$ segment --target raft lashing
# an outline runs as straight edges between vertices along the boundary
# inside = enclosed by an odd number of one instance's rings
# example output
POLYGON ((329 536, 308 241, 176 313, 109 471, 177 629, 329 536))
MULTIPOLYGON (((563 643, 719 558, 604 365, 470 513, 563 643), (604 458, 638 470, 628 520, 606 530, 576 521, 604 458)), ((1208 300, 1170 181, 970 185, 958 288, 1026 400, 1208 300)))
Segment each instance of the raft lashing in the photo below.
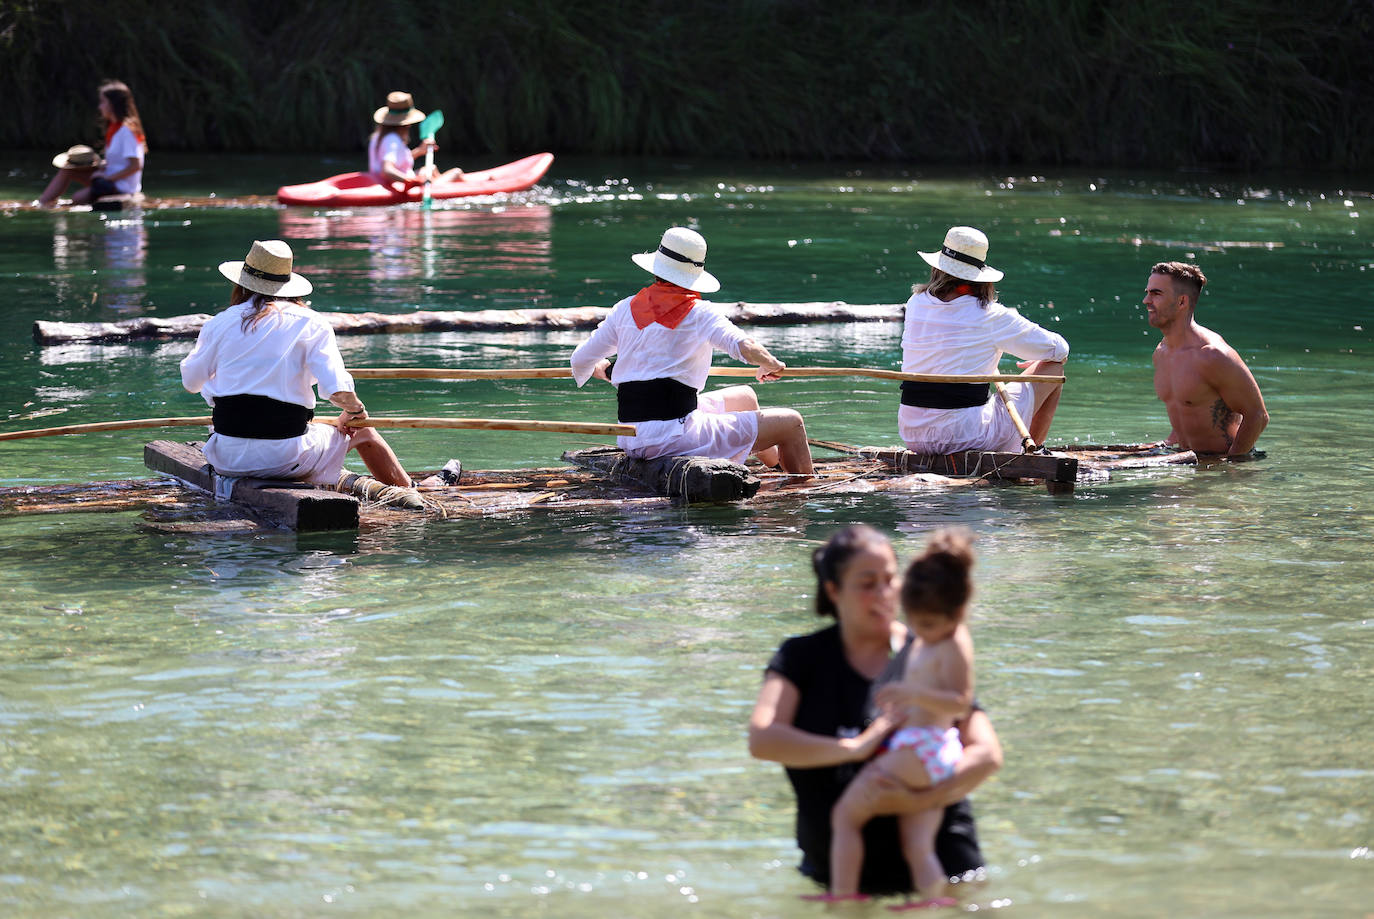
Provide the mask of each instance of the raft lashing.
MULTIPOLYGON (((990 484, 1041 484, 1052 494, 1071 493, 1077 483, 1106 480, 1113 472, 1198 464, 1193 452, 1160 450, 1152 445, 1075 446, 1041 455, 972 451, 944 456, 925 456, 897 448, 858 447, 813 440, 815 447, 844 452, 842 457, 817 459, 815 476, 788 475, 752 462, 744 466, 726 460, 678 456, 639 461, 610 446, 563 453, 568 466, 517 470, 464 470, 452 485, 420 472, 414 490, 385 486, 368 476, 345 472, 336 487, 314 487, 297 482, 220 477, 206 461, 199 442, 152 441, 145 446, 144 465, 185 485, 240 507, 265 525, 298 531, 349 530, 424 517, 456 519, 550 511, 627 513, 635 510, 708 503, 772 504, 833 494, 903 493, 935 500, 944 490, 990 484)), ((23 489, 1 489, 0 512, 24 513, 23 502, 5 494, 23 489)))

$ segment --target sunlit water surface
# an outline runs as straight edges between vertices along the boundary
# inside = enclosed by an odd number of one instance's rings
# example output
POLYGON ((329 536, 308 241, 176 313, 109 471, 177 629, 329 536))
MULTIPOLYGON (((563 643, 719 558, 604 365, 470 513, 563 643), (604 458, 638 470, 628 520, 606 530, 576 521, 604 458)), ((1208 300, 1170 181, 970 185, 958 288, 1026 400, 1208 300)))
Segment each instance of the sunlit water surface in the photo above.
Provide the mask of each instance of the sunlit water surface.
MULTIPOLYGON (((1366 916, 1374 902, 1371 583, 1374 505, 1369 498, 1369 197, 1328 178, 966 173, 560 160, 538 190, 433 210, 176 209, 124 214, 0 213, 0 401, 4 429, 206 411, 178 386, 186 342, 36 347, 29 333, 34 319, 105 320, 221 309, 226 292, 215 265, 242 256, 253 238, 288 238, 322 309, 388 311, 608 305, 644 280, 628 260, 674 222, 701 228, 726 300, 901 302, 950 223, 973 223, 989 231, 1004 301, 1070 338, 1074 351, 1056 439, 1117 442, 1159 439, 1167 428, 1149 381, 1154 332, 1137 301, 1153 261, 1193 256, 1212 279, 1199 314, 1250 362, 1273 415, 1261 464, 1127 476, 1055 499, 1032 487, 911 496, 819 496, 787 506, 578 513, 364 528, 358 535, 202 535, 163 532, 134 512, 0 518, 0 912, 14 916, 616 915, 819 916, 795 867, 790 796, 780 769, 748 758, 743 730, 766 660, 782 638, 812 629, 809 551, 840 525, 863 520, 890 532, 907 557, 936 525, 965 524, 979 535, 978 690, 1006 745, 1006 768, 975 796, 990 874, 965 905, 1023 916, 1366 916)), ((374 413, 610 420, 609 391, 558 381, 459 383, 376 381, 361 386, 374 413)), ((341 340, 350 366, 543 366, 565 361, 577 333, 385 335, 341 340)), ((139 478, 143 433, 28 440, 0 445, 0 485, 139 478)), ((856 443, 894 443, 895 392, 870 380, 789 381, 762 389, 764 404, 801 407, 813 436, 856 443)), ((338 160, 157 157, 149 193, 247 195, 349 168, 338 160)), ((411 468, 435 468, 454 455, 472 469, 550 465, 577 441, 544 434, 400 432, 388 436, 411 468)), ((878 324, 758 329, 758 337, 790 364, 897 366, 900 328, 878 324)), ((42 157, 7 155, 0 198, 31 197, 43 178, 42 157)))

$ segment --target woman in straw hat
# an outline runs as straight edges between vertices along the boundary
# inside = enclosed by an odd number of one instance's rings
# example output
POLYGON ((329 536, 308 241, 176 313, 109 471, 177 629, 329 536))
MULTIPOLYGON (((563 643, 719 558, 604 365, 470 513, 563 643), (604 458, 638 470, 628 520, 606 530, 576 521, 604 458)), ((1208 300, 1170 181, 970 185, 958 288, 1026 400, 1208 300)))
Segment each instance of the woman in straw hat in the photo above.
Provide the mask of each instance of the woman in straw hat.
POLYGON ((428 150, 437 150, 438 146, 432 138, 425 139, 414 149, 409 148, 410 126, 424 120, 425 114, 414 107, 411 93, 396 91, 388 94, 386 105, 376 110, 374 116, 375 128, 368 142, 368 171, 386 182, 398 182, 406 186, 422 184, 427 179, 432 182, 458 181, 463 178, 463 171, 456 167, 441 173, 434 167, 415 169, 415 159, 424 156, 428 150))
MULTIPOLYGON (((983 375, 996 373, 1003 352, 1017 356, 1025 374, 1062 376, 1069 349, 1066 339, 1039 326, 997 302, 996 284, 1004 273, 987 265, 988 237, 973 227, 954 227, 949 230, 940 251, 917 253, 932 268, 928 283, 915 286, 905 309, 902 371, 910 373, 983 375)), ((903 383, 898 428, 908 450, 926 454, 945 454, 967 449, 1018 450, 1022 441, 1005 406, 991 391, 987 383, 903 383)), ((1061 386, 1043 383, 1012 383, 1006 387, 1036 444, 1043 442, 1058 404, 1061 386)))
POLYGON ((121 82, 112 80, 100 85, 98 92, 98 109, 106 131, 103 161, 90 147, 78 145, 55 157, 52 162, 59 170, 38 199, 39 207, 51 207, 73 182, 86 186, 72 194, 73 204, 86 204, 103 197, 125 194, 132 195, 140 192, 144 159, 147 147, 138 110, 128 86, 121 82))
POLYGON ((285 241, 255 241, 244 261, 224 261, 218 270, 234 284, 228 309, 212 317, 201 329, 194 350, 181 362, 182 383, 189 392, 200 393, 213 408, 213 432, 205 444, 205 456, 222 475, 290 479, 322 484, 337 483, 347 450, 356 449, 371 473, 385 484, 410 487, 411 481, 386 441, 372 428, 349 428, 346 422, 366 420, 367 410, 354 391, 353 379, 345 369, 331 326, 302 299, 313 289, 308 280, 293 271, 293 253, 285 241), (329 423, 311 423, 317 398, 313 386, 343 412, 329 423))
POLYGON ((702 394, 708 376, 713 349, 723 350, 736 359, 756 365, 759 382, 775 380, 786 366, 698 295, 719 290, 719 281, 703 269, 707 243, 698 232, 676 226, 666 231, 656 252, 632 255, 633 263, 654 275, 654 283, 614 305, 605 320, 575 351, 571 360, 574 378, 579 388, 593 376, 612 382, 617 391, 619 421, 636 424, 636 436, 618 438, 627 455, 648 459, 671 455, 698 455, 742 462, 753 452, 768 466, 780 465, 785 472, 810 474, 814 471, 802 416, 792 409, 761 409, 751 386, 733 386, 702 394), (620 355, 612 373, 609 355, 620 355))

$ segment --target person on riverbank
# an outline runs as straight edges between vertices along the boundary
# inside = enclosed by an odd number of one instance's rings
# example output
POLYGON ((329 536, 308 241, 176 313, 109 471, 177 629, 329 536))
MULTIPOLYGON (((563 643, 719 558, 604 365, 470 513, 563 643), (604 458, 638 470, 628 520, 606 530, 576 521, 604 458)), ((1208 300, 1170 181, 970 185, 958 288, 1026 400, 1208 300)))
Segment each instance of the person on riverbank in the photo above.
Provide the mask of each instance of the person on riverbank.
MULTIPOLYGON (((953 775, 963 752, 955 722, 970 715, 973 700, 973 644, 965 620, 972 589, 970 574, 974 559, 970 537, 960 530, 938 530, 906 571, 901 590, 901 604, 912 639, 899 682, 891 687, 893 694, 900 692, 901 702, 889 715, 902 726, 886 740, 884 751, 865 766, 843 792, 832 813, 831 881, 828 899, 841 900, 858 896, 860 874, 865 850, 862 830, 869 820, 884 813, 869 802, 881 797, 883 785, 894 780, 910 788, 926 788, 953 775)), ((940 808, 898 815, 902 849, 917 890, 925 905, 957 905, 946 896, 949 877, 935 854, 935 838, 944 816, 940 808)))
MULTIPOLYGON (((951 227, 939 252, 917 252, 931 268, 929 282, 915 286, 905 308, 902 372, 924 374, 995 375, 1004 352, 1017 356, 1024 375, 1063 375, 1069 348, 1067 341, 997 302, 996 284, 1005 274, 987 264, 988 238, 974 227, 951 227)), ((936 383, 902 382, 898 432, 909 450, 924 454, 946 454, 969 449, 1019 451, 1022 440, 1006 407, 987 383, 936 383)), ((1036 444, 1044 443, 1060 398, 1061 386, 1048 383, 1010 383, 1005 387, 1036 444)))
MULTIPOLYGON (((802 854, 801 873, 824 886, 832 883, 832 811, 847 787, 899 722, 886 712, 914 701, 899 680, 915 644, 911 632, 897 621, 898 564, 888 539, 871 527, 859 525, 842 528, 812 555, 817 582, 815 612, 836 622, 812 634, 786 639, 769 662, 749 725, 749 751, 753 757, 783 765, 797 800, 796 839, 802 854), (885 708, 874 715, 875 703, 885 708)), ((916 815, 936 807, 944 810, 934 849, 946 877, 973 879, 984 865, 968 794, 1002 767, 1002 749, 989 717, 975 704, 970 714, 956 723, 963 753, 950 776, 920 791, 876 774, 867 802, 874 814, 916 815)), ((864 855, 857 889, 865 894, 910 893, 913 878, 903 854, 897 816, 879 816, 863 826, 864 855)))
POLYGON ((666 231, 656 252, 634 254, 631 261, 654 276, 654 283, 615 304, 593 334, 576 348, 571 359, 574 379, 580 388, 594 375, 616 386, 619 421, 636 424, 637 435, 617 439, 628 455, 646 459, 675 455, 693 455, 728 459, 741 463, 753 452, 767 466, 781 466, 784 472, 811 475, 814 471, 802 416, 792 409, 761 409, 752 386, 740 385, 703 393, 714 349, 721 349, 737 360, 756 365, 758 382, 776 380, 786 365, 699 296, 720 289, 719 281, 704 269, 706 241, 698 232, 676 226, 666 231), (612 373, 609 356, 619 354, 612 373))
POLYGON ((368 171, 388 183, 400 183, 405 186, 422 185, 427 179, 431 182, 448 182, 462 180, 464 172, 455 167, 441 173, 436 166, 415 168, 416 159, 424 156, 427 151, 440 149, 432 137, 424 139, 413 149, 409 146, 410 126, 425 120, 425 113, 415 108, 411 94, 397 91, 388 94, 386 104, 375 111, 373 120, 376 126, 368 142, 368 171))
POLYGON ((255 241, 244 260, 222 262, 218 271, 233 283, 229 308, 213 316, 201 329, 195 347, 180 364, 183 384, 188 391, 201 394, 213 409, 213 428, 203 450, 208 461, 221 475, 287 479, 332 485, 338 481, 346 452, 355 448, 374 477, 386 484, 410 488, 412 482, 388 444, 374 429, 348 427, 348 423, 369 418, 343 362, 332 327, 302 299, 313 290, 310 281, 293 271, 293 253, 285 241, 255 241), (313 386, 342 412, 330 423, 312 423, 316 396, 313 386))
POLYGON ((59 170, 37 200, 40 207, 52 207, 73 182, 84 186, 72 195, 72 204, 88 204, 100 198, 116 195, 133 195, 141 192, 141 181, 147 144, 137 107, 129 87, 120 81, 110 80, 99 86, 97 107, 105 129, 104 161, 89 147, 78 145, 54 158, 53 163, 59 170))
POLYGON ((1224 456, 1234 462, 1252 457, 1255 444, 1270 420, 1256 379, 1239 355, 1219 334, 1198 324, 1195 319, 1197 300, 1208 279, 1195 264, 1174 261, 1153 265, 1143 300, 1150 325, 1160 330, 1163 338, 1153 353, 1154 383, 1157 396, 1165 405, 1172 430, 1163 443, 1201 454, 1224 456))

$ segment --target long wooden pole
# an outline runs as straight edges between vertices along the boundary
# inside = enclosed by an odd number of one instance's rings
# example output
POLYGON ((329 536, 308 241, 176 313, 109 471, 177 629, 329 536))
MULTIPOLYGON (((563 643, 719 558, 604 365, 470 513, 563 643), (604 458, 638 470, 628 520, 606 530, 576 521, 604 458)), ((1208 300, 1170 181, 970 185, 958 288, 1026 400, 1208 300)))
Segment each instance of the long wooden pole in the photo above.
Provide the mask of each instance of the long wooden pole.
POLYGON ((1007 410, 1011 420, 1021 437, 1023 452, 1028 454, 1034 452, 1038 447, 1015 406, 1005 385, 1001 382, 995 382, 994 385, 997 392, 1007 410))
POLYGON ((40 429, 25 430, 0 433, 0 441, 15 440, 62 435, 163 427, 198 426, 208 426, 212 420, 210 416, 201 417, 177 417, 144 419, 78 424, 40 429))
MULTIPOLYGON (((352 423, 353 427, 498 430, 599 435, 635 435, 635 427, 629 424, 499 419, 420 417, 371 417, 363 421, 352 423)), ((212 420, 210 416, 139 419, 81 424, 0 433, 0 441, 16 440, 63 435, 168 427, 210 426, 212 420)), ((314 423, 328 424, 333 422, 318 420, 314 423)))
POLYGON ((349 422, 349 427, 369 427, 378 428, 496 430, 601 435, 635 436, 636 430, 633 424, 499 419, 423 417, 370 417, 364 421, 349 422))
MULTIPOLYGON (((1066 378, 1060 376, 1011 374, 960 375, 956 374, 920 374, 871 368, 843 367, 789 367, 780 372, 782 377, 822 377, 853 376, 902 381, 945 383, 977 383, 1024 382, 1062 385, 1066 378)), ((565 366, 540 368, 506 369, 379 368, 358 368, 349 370, 356 379, 424 379, 451 380, 571 378, 571 370, 565 366)), ((725 377, 753 377, 757 369, 749 367, 711 367, 710 375, 725 377)))

